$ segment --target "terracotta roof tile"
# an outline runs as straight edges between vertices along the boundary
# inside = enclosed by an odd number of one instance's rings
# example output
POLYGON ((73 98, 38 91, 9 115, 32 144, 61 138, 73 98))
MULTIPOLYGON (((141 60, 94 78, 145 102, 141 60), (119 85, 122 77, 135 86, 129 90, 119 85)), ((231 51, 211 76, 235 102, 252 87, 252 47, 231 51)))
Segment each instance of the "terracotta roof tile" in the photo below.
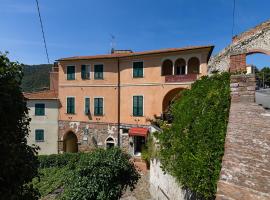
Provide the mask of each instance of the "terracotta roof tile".
POLYGON ((57 61, 61 61, 78 60, 86 60, 97 59, 116 58, 121 58, 135 56, 146 55, 163 53, 178 52, 178 51, 193 50, 198 49, 209 48, 210 53, 210 55, 212 51, 214 47, 215 46, 209 45, 207 46, 191 46, 180 48, 172 48, 156 50, 146 51, 141 52, 123 53, 107 54, 103 55, 85 56, 78 56, 63 58, 57 60, 57 61))
POLYGON ((42 90, 44 91, 35 92, 27 93, 23 93, 24 97, 27 99, 58 99, 57 94, 54 90, 42 90))

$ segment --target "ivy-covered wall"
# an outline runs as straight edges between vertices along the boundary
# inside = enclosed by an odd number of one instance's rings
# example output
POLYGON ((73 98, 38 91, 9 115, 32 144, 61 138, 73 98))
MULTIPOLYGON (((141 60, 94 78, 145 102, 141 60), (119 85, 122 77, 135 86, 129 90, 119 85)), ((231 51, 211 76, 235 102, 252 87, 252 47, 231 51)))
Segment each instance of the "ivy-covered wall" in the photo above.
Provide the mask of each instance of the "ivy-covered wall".
POLYGON ((202 197, 205 199, 215 199, 217 179, 218 180, 221 167, 222 158, 224 151, 224 143, 227 127, 230 104, 230 77, 229 73, 222 73, 208 77, 204 77, 193 84, 191 90, 183 91, 180 99, 173 104, 172 109, 173 120, 172 124, 164 128, 164 131, 157 136, 159 140, 160 149, 159 156, 163 169, 176 178, 180 185, 191 190, 192 192, 196 193, 198 197, 202 197))

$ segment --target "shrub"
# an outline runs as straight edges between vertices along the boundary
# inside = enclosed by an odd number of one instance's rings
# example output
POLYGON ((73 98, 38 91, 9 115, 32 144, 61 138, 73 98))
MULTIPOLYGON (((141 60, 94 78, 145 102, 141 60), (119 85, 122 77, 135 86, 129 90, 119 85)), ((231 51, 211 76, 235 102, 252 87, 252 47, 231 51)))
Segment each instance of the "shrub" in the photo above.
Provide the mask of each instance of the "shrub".
POLYGON ((60 188, 62 188, 68 176, 69 176, 72 174, 72 170, 67 166, 62 166, 64 167, 55 167, 43 168, 39 169, 39 178, 35 178, 33 181, 34 188, 38 189, 42 197, 43 197, 51 193, 60 188))
MULTIPOLYGON (((157 153, 158 153, 156 149, 156 142, 154 137, 152 134, 148 136, 146 145, 144 147, 142 150, 142 158, 147 164, 148 169, 150 167, 150 163, 151 159, 157 157, 157 153)), ((156 132, 155 134, 157 134, 156 132)))
POLYGON ((214 75, 210 77, 204 77, 193 84, 191 90, 186 90, 182 92, 180 99, 175 102, 172 107, 172 114, 174 119, 172 125, 165 128, 163 132, 158 135, 160 147, 160 157, 163 168, 177 179, 181 185, 188 188, 200 196, 206 199, 213 199, 216 192, 216 184, 220 173, 222 158, 224 151, 224 143, 228 119, 230 103, 230 91, 229 80, 230 75, 226 73, 214 75))
POLYGON ((129 160, 129 156, 117 148, 111 148, 113 149, 105 150, 99 149, 89 154, 82 154, 80 159, 77 164, 77 167, 74 172, 73 176, 68 179, 65 188, 64 192, 63 199, 81 199, 104 200, 113 200, 121 198, 122 192, 129 186, 132 190, 139 179, 139 175, 134 166, 129 160))
POLYGON ((28 110, 26 106, 26 102, 21 91, 20 85, 22 78, 22 68, 18 63, 10 61, 5 54, 0 53, 0 128, 0 144, 1 148, 0 153, 1 157, 0 168, 0 199, 38 199, 39 194, 32 186, 27 184, 38 174, 38 161, 36 155, 38 149, 27 145, 26 137, 28 136, 30 120, 28 116, 28 110))
POLYGON ((80 159, 81 153, 65 153, 63 154, 58 154, 46 155, 42 155, 38 156, 38 159, 40 163, 40 168, 58 167, 62 167, 68 165, 72 163, 75 163, 80 159))

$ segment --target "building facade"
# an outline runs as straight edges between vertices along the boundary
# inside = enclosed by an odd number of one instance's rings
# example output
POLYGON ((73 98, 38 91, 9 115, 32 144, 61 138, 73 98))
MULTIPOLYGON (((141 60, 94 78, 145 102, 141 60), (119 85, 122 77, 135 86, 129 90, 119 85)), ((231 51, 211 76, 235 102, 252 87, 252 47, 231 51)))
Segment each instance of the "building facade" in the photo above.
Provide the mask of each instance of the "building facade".
POLYGON ((60 105, 59 112, 59 131, 58 142, 59 152, 89 151, 94 148, 99 147, 106 148, 112 146, 119 146, 133 155, 140 155, 142 148, 146 141, 147 134, 155 129, 151 124, 151 120, 157 117, 162 117, 164 113, 168 110, 169 106, 182 89, 189 89, 194 81, 204 75, 207 75, 207 63, 214 46, 200 46, 195 47, 168 49, 143 52, 121 51, 115 51, 110 54, 93 56, 82 56, 59 59, 54 71, 58 73, 57 88, 60 105))
POLYGON ((38 150, 39 155, 46 154, 58 154, 58 113, 59 103, 55 91, 49 90, 44 91, 29 93, 23 93, 27 100, 27 106, 29 109, 29 117, 31 118, 30 127, 30 132, 27 140, 28 146, 33 144, 39 146, 39 152, 38 150))

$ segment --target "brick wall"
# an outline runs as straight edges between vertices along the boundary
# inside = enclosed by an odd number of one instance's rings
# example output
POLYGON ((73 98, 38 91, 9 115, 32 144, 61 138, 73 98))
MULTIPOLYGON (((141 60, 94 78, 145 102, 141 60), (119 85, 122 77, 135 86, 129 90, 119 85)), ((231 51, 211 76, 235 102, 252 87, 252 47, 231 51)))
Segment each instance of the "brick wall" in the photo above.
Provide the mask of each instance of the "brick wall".
POLYGON ((245 71, 246 71, 246 54, 240 54, 238 55, 234 55, 230 56, 230 72, 245 71))
POLYGON ((253 74, 244 75, 246 74, 241 74, 239 75, 231 75, 230 88, 231 86, 231 101, 234 102, 255 102, 255 94, 256 82, 255 75, 253 74))
POLYGON ((216 200, 230 200, 234 199, 241 200, 270 200, 270 172, 269 174, 270 165, 270 112, 264 109, 260 106, 254 103, 255 97, 255 75, 242 75, 231 75, 231 103, 229 119, 225 143, 225 148, 219 180, 217 186, 216 200))

